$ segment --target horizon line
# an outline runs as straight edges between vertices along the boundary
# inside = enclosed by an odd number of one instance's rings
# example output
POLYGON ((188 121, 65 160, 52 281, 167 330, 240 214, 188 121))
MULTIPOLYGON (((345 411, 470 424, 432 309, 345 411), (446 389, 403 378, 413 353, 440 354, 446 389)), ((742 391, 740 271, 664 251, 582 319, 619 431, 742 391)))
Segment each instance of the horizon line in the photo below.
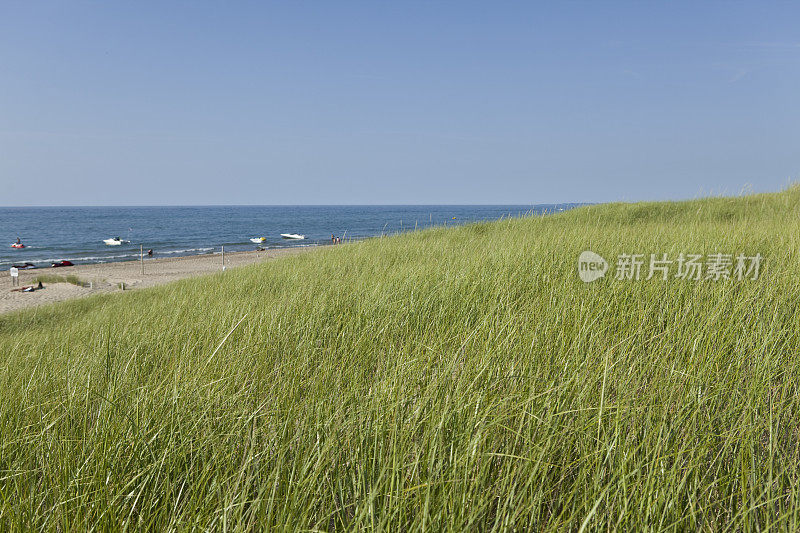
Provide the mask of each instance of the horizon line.
POLYGON ((140 204, 118 205, 0 205, 0 209, 51 208, 136 208, 189 207, 502 207, 506 206, 513 207, 559 206, 566 205, 595 205, 603 202, 552 202, 548 203, 506 203, 496 204, 492 203, 482 204, 461 204, 457 203, 449 204, 154 204, 150 205, 140 204))

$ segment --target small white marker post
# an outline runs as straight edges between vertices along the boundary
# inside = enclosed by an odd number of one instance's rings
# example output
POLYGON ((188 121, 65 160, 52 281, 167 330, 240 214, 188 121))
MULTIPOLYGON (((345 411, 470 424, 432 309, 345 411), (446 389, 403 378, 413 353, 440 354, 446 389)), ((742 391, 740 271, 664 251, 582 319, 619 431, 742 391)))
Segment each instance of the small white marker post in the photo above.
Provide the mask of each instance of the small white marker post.
POLYGON ((14 267, 11 267, 9 271, 12 283, 12 287, 18 285, 18 268, 14 267))
POLYGON ((225 271, 225 263, 224 250, 224 246, 223 244, 221 248, 222 264, 222 271, 225 271))

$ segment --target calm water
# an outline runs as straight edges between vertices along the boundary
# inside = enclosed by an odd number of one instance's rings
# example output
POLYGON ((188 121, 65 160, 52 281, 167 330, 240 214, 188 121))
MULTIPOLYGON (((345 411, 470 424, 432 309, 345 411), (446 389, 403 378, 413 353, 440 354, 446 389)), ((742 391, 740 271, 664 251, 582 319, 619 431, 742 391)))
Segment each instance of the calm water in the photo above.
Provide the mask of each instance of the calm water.
POLYGON ((49 267, 53 261, 69 260, 76 264, 130 260, 138 257, 140 243, 160 257, 217 253, 224 244, 226 251, 254 250, 257 246, 248 240, 252 237, 266 237, 265 247, 272 248, 329 244, 331 233, 340 237, 359 239, 444 224, 461 224, 483 220, 495 220, 503 217, 568 209, 579 204, 553 205, 475 206, 249 206, 165 207, 52 207, 0 208, 0 270, 7 270, 11 265, 30 262, 39 267, 49 267), (131 242, 120 246, 106 246, 102 240, 118 236, 131 242), (281 233, 305 233, 307 240, 291 241, 280 238, 281 233), (26 249, 16 250, 9 247, 19 236, 26 249))

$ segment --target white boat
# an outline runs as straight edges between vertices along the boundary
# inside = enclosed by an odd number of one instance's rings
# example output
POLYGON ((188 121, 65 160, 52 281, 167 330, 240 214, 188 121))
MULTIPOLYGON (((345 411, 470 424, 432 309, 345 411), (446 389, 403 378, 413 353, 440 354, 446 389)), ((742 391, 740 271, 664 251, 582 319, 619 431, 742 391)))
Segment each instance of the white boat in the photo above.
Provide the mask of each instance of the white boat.
POLYGON ((105 239, 103 241, 106 245, 113 246, 118 246, 124 243, 125 242, 130 242, 121 240, 118 236, 113 238, 105 239))
POLYGON ((305 235, 298 234, 284 233, 285 234, 280 234, 282 238, 287 239, 292 239, 301 240, 306 238, 305 235))
POLYGON ((259 237, 255 238, 250 238, 250 241, 256 244, 260 244, 266 241, 266 238, 264 237, 259 237))

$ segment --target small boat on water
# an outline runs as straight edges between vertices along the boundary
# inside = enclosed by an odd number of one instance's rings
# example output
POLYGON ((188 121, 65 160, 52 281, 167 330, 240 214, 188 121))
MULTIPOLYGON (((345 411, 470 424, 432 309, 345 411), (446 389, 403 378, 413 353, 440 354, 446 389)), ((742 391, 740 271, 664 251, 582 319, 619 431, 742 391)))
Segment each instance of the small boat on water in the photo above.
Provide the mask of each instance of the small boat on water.
POLYGON ((62 267, 74 266, 72 262, 67 260, 63 260, 61 261, 55 262, 51 264, 52 269, 53 268, 62 267))
POLYGON ((250 241, 256 244, 260 244, 266 241, 266 238, 264 237, 258 237, 254 238, 250 238, 250 241))
POLYGON ((113 237, 115 238, 104 239, 103 241, 106 245, 113 246, 118 246, 122 244, 131 241, 124 241, 119 237, 113 237))
POLYGON ((21 249, 25 248, 25 245, 21 243, 12 243, 10 246, 15 249, 21 249))
POLYGON ((301 240, 306 238, 305 235, 299 234, 287 233, 283 233, 285 234, 280 234, 282 238, 286 239, 290 239, 301 240))

